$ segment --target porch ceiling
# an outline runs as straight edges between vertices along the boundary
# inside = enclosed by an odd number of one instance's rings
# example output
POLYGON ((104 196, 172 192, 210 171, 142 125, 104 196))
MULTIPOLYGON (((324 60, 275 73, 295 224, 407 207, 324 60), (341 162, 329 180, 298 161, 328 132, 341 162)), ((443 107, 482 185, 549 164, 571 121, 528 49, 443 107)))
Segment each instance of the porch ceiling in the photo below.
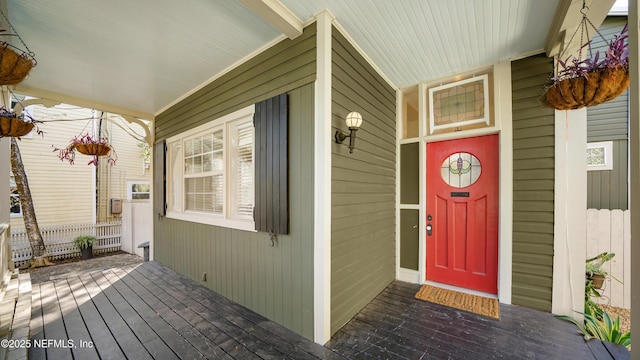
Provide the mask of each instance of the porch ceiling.
MULTIPOLYGON (((31 95, 52 97, 71 102, 76 99, 87 104, 95 103, 100 108, 141 117, 151 118, 176 101, 245 58, 285 36, 255 12, 246 7, 241 0, 139 0, 135 1, 67 0, 44 1, 7 0, 10 21, 38 59, 38 64, 17 90, 31 95)), ((310 22, 315 14, 327 7, 335 16, 337 22, 393 86, 400 88, 425 80, 436 79, 490 64, 496 61, 542 50, 559 0, 407 0, 399 1, 377 0, 279 0, 302 23, 310 22)), ((266 3, 278 3, 272 0, 260 0, 266 3)))

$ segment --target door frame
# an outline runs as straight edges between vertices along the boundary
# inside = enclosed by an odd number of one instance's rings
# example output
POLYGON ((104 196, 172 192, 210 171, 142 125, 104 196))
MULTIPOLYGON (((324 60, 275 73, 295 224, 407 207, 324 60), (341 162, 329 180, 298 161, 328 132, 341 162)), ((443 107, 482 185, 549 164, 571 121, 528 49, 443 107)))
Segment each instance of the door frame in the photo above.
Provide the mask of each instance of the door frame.
MULTIPOLYGON (((513 218, 513 139, 512 114, 511 62, 507 60, 493 65, 493 94, 494 102, 493 106, 495 121, 494 127, 427 136, 425 131, 428 87, 452 80, 446 79, 418 84, 419 110, 419 134, 424 134, 418 138, 402 139, 403 109, 403 91, 397 90, 397 137, 396 168, 397 184, 399 184, 400 172, 400 146, 403 144, 419 142, 419 166, 420 204, 414 206, 400 205, 400 188, 396 189, 396 279, 419 284, 426 283, 426 229, 426 143, 432 142, 495 134, 499 134, 499 213, 498 246, 498 298, 500 302, 510 304, 512 296, 512 240, 513 218), (400 236, 399 222, 401 209, 413 208, 418 209, 420 214, 419 263, 417 272, 400 268, 400 236)), ((458 289, 473 294, 473 290, 458 289)), ((447 287, 440 284, 438 286, 447 287)))

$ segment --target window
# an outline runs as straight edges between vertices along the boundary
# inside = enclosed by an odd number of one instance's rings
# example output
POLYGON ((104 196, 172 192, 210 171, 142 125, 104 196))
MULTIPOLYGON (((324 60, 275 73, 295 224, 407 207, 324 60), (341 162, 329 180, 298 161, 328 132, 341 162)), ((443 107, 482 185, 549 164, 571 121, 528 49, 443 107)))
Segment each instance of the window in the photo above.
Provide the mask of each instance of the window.
POLYGON ((127 184, 127 196, 128 200, 146 200, 150 199, 150 185, 149 181, 129 181, 127 184))
POLYGON ((613 170, 613 150, 612 152, 613 145, 613 141, 608 141, 604 142, 595 142, 587 144, 587 171, 608 170, 613 170))
POLYGON ((254 131, 253 121, 254 107, 253 105, 193 129, 167 140, 167 216, 178 219, 254 231, 253 209, 254 205, 254 131))
POLYGON ((22 211, 19 199, 18 191, 13 173, 11 173, 10 176, 10 217, 22 217, 22 211))
POLYGON ((427 110, 428 120, 427 127, 429 135, 493 126, 492 93, 492 74, 489 73, 442 85, 428 88, 428 97, 427 110))

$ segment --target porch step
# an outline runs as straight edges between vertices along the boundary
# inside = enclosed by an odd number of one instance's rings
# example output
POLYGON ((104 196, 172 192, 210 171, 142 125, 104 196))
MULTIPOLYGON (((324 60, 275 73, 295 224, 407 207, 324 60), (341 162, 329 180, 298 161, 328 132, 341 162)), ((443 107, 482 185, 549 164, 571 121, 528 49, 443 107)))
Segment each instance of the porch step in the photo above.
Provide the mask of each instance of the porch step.
MULTIPOLYGON (((29 327, 31 315, 31 281, 30 276, 27 272, 21 275, 17 269, 7 276, 0 287, 0 340, 15 340, 25 345, 29 338, 29 327)), ((27 347, 9 348, 0 346, 0 359, 27 359, 27 347)))

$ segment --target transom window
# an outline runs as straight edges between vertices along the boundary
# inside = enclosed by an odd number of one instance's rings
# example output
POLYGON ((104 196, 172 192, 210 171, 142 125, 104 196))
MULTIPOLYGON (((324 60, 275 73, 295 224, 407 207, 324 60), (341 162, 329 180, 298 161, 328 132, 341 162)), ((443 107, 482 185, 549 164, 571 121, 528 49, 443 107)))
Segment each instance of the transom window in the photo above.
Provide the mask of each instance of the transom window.
POLYGON ((167 197, 168 203, 167 216, 184 220, 235 228, 254 230, 253 214, 254 198, 254 132, 253 121, 254 105, 248 107, 190 130, 167 140, 168 157, 167 168, 167 197))

